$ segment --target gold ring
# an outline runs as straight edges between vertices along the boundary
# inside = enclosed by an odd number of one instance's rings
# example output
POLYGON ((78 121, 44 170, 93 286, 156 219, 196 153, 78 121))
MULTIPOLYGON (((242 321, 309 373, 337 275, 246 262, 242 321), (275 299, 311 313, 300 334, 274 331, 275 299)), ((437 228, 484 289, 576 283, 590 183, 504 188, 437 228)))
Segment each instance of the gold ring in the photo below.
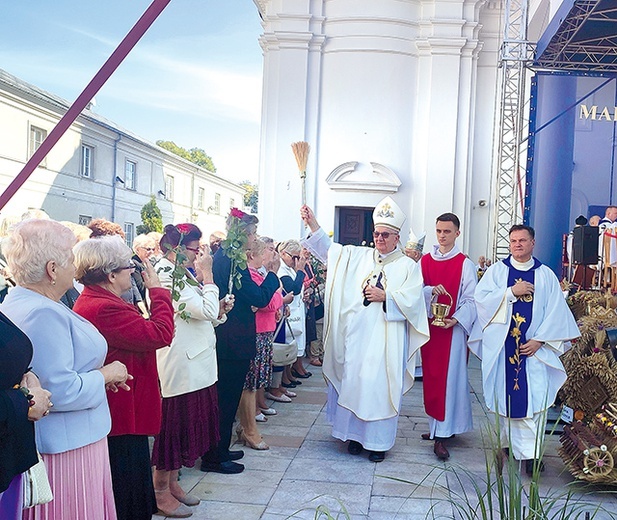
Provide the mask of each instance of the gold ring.
POLYGON ((53 407, 54 406, 53 402, 49 401, 49 408, 53 407))

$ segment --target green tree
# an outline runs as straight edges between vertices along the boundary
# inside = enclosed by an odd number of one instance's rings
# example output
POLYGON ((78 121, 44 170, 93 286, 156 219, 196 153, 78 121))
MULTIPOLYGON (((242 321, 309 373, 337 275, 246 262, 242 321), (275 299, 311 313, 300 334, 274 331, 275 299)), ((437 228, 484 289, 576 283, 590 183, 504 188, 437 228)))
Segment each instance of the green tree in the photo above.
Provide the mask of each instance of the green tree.
POLYGON ((142 207, 141 212, 142 225, 137 226, 136 230, 137 234, 143 234, 155 231, 159 233, 163 231, 163 222, 162 213, 156 202, 154 195, 152 195, 150 201, 142 207))
POLYGON ((208 170, 211 172, 216 173, 216 168, 211 158, 203 149, 194 147, 188 150, 182 147, 177 145, 172 141, 157 140, 155 144, 183 158, 208 170))
POLYGON ((252 213, 257 213, 258 209, 258 186, 251 183, 248 179, 243 181, 238 184, 243 187, 246 191, 243 201, 245 206, 251 208, 252 213))

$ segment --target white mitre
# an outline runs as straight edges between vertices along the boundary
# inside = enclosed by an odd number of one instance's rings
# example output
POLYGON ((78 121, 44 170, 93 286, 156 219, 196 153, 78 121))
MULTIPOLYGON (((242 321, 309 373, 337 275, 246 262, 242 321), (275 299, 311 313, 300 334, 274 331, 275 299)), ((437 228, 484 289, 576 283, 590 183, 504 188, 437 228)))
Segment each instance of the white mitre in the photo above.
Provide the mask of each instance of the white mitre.
POLYGON ((378 203, 373 212, 373 220, 374 226, 383 226, 388 227, 398 232, 399 232, 406 219, 405 215, 401 209, 391 197, 387 196, 378 203))
POLYGON ((413 229, 410 228, 409 236, 406 244, 406 248, 415 250, 421 253, 423 250, 426 236, 426 232, 423 232, 418 238, 414 233, 413 229))

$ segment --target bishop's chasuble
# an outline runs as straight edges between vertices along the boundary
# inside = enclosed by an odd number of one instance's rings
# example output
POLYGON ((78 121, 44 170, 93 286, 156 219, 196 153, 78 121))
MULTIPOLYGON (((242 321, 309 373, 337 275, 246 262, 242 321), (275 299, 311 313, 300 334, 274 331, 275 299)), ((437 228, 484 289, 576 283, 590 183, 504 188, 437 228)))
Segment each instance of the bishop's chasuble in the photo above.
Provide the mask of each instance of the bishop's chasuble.
POLYGON ((428 340, 428 326, 422 291, 422 277, 418 265, 398 249, 387 255, 380 255, 377 250, 367 247, 345 246, 331 242, 323 230, 319 230, 302 243, 328 265, 325 297, 324 348, 323 372, 329 386, 328 403, 328 417, 333 426, 333 436, 343 440, 356 440, 369 450, 387 451, 394 443, 402 396, 413 384, 416 351, 428 340), (367 283, 380 284, 385 288, 387 300, 384 305, 379 302, 363 302, 363 288, 367 283))

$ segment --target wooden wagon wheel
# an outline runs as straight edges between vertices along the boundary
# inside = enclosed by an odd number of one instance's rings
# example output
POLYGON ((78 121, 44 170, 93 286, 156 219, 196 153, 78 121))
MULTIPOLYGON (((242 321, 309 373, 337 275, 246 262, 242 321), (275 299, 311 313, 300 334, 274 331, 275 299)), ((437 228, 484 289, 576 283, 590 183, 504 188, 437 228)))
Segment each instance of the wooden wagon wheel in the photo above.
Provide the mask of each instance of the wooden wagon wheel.
POLYGON ((614 469, 614 460, 612 454, 607 449, 605 445, 603 445, 599 448, 595 447, 584 451, 584 465, 583 469, 584 473, 599 476, 603 476, 608 474, 614 469))

